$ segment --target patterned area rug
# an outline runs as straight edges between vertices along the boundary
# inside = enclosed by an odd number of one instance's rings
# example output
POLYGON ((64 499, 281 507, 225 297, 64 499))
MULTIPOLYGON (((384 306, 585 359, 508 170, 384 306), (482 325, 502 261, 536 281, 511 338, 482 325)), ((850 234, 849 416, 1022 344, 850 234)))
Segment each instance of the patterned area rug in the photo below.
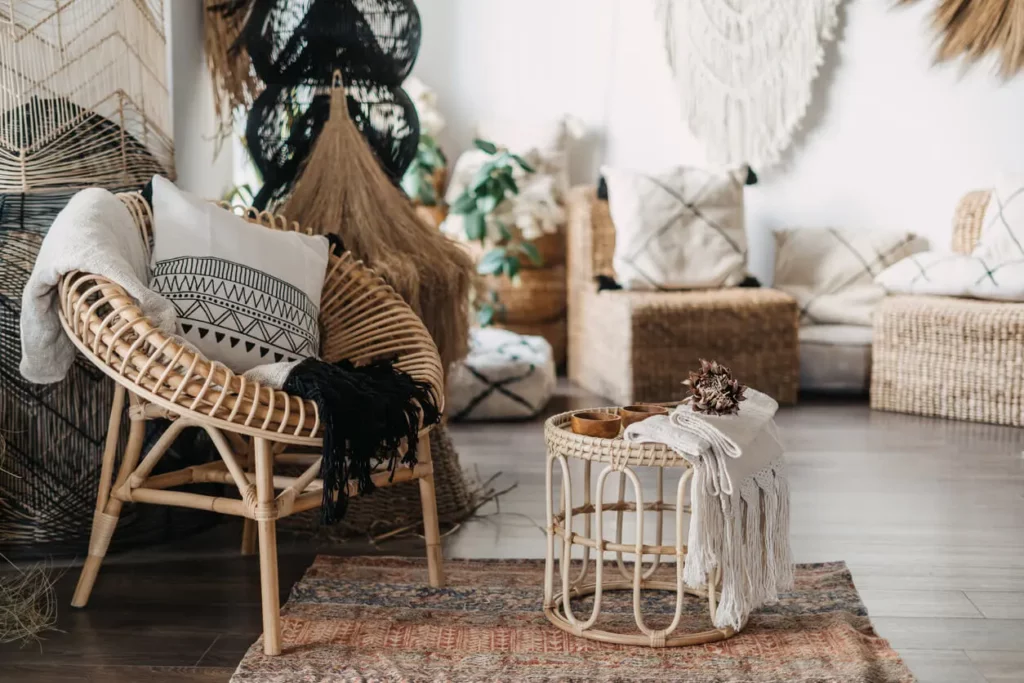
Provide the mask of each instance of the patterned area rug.
MULTIPOLYGON (((874 632, 844 562, 797 566, 795 589, 778 604, 756 612, 742 633, 727 641, 709 645, 658 650, 603 644, 569 635, 551 625, 541 612, 543 562, 530 560, 498 561, 447 561, 448 588, 438 590, 427 587, 425 561, 413 559, 379 558, 339 558, 320 556, 294 588, 283 610, 283 655, 264 657, 261 641, 251 646, 232 679, 232 683, 273 683, 371 681, 685 681, 689 683, 797 683, 802 682, 903 683, 915 680, 897 654, 874 632)), ((605 593, 601 623, 607 628, 633 623, 629 594, 605 593)), ((650 626, 663 626, 671 620, 674 597, 655 595, 642 608, 650 626)), ((682 628, 708 629, 706 601, 687 598, 682 628)), ((587 610, 586 601, 581 599, 578 610, 587 610)))

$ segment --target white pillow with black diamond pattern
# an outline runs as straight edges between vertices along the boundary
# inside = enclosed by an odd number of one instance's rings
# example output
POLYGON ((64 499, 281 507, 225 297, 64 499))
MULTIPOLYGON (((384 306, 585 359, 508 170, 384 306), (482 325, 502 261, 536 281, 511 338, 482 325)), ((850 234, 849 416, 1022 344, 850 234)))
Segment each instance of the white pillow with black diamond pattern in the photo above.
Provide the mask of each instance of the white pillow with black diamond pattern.
POLYGON ((1000 301, 1024 301, 1024 257, 999 262, 995 259, 969 255, 928 251, 909 256, 880 273, 876 280, 888 293, 976 298, 1000 301))
POLYGON ((874 278, 888 266, 927 247, 924 240, 910 233, 836 229, 832 228, 803 228, 776 231, 776 260, 773 287, 789 294, 797 300, 803 325, 826 324, 870 325, 874 308, 885 295, 884 289, 874 282, 874 278))
POLYGON ((238 373, 260 365, 318 356, 319 348, 319 308, 330 248, 326 237, 272 229, 250 223, 224 209, 176 188, 170 181, 158 176, 153 178, 153 235, 154 241, 151 288, 171 301, 177 311, 177 331, 210 360, 219 361, 238 373))
POLYGON ((1003 262, 1024 258, 1024 175, 1008 175, 1001 178, 992 189, 983 219, 982 228, 978 241, 972 254, 988 261, 1003 262))
POLYGON ((698 168, 682 167, 658 174, 646 174, 603 166, 601 171, 607 183, 610 213, 615 227, 615 248, 613 262, 616 279, 623 288, 637 290, 663 290, 713 288, 736 286, 746 277, 747 242, 744 227, 743 191, 747 168, 727 173, 716 173, 698 168))

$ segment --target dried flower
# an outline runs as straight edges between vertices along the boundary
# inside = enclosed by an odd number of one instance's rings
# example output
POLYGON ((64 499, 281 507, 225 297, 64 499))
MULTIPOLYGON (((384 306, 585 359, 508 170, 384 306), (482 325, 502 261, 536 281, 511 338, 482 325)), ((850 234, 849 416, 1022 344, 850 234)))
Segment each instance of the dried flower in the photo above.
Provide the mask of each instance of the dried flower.
POLYGON ((700 359, 701 367, 699 371, 689 373, 689 379, 682 383, 690 389, 692 411, 701 413, 715 415, 724 415, 737 413, 739 409, 739 402, 745 400, 746 387, 733 378, 730 369, 718 362, 700 359))

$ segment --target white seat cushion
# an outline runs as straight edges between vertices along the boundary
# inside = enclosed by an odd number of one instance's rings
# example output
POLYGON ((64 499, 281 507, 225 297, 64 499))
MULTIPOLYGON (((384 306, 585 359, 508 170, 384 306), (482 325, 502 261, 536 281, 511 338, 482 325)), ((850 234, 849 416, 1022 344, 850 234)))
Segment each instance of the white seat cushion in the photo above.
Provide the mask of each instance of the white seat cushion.
POLYGON ((855 325, 816 325, 803 327, 799 330, 800 350, 800 390, 839 393, 862 394, 867 393, 870 385, 871 351, 873 332, 872 327, 855 325))
POLYGON ((492 327, 472 330, 470 351, 466 359, 454 367, 448 379, 446 413, 454 420, 481 420, 527 418, 535 416, 545 407, 555 388, 555 366, 551 346, 543 337, 522 335, 492 327))

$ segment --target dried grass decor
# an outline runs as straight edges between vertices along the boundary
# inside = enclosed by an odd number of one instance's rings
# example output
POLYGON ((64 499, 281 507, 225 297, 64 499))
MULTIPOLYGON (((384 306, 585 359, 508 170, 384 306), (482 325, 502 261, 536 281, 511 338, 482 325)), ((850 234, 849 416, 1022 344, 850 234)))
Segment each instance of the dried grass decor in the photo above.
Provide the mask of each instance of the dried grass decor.
POLYGON ((220 129, 219 133, 222 138, 231 135, 234 113, 241 108, 249 109, 263 87, 255 71, 245 46, 238 41, 251 9, 252 0, 204 0, 205 13, 204 22, 204 49, 209 70, 214 83, 214 102, 220 129))
POLYGON ((380 274, 410 305, 421 318, 436 343, 445 369, 468 352, 470 290, 475 277, 473 260, 460 246, 423 222, 418 216, 413 205, 385 174, 370 148, 349 115, 341 72, 335 72, 330 97, 330 115, 282 212, 289 219, 325 232, 338 234, 348 250, 380 274))
MULTIPOLYGON (((0 562, 9 566, 0 566, 0 644, 20 641, 25 644, 37 641, 42 633, 53 628, 56 621, 57 606, 53 579, 50 569, 44 564, 36 564, 27 568, 18 568, 0 553, 0 562)), ((7 446, 0 434, 0 469, 7 446)), ((0 510, 5 508, 4 501, 0 500, 0 510)))
MULTIPOLYGON (((969 62, 976 62, 990 54, 995 54, 1000 62, 1000 74, 1005 78, 1011 78, 1024 68, 1024 0, 938 0, 932 15, 932 25, 940 35, 936 58, 940 62, 954 59, 963 55, 969 62)), ((899 0, 900 4, 909 4, 918 0, 899 0)))

